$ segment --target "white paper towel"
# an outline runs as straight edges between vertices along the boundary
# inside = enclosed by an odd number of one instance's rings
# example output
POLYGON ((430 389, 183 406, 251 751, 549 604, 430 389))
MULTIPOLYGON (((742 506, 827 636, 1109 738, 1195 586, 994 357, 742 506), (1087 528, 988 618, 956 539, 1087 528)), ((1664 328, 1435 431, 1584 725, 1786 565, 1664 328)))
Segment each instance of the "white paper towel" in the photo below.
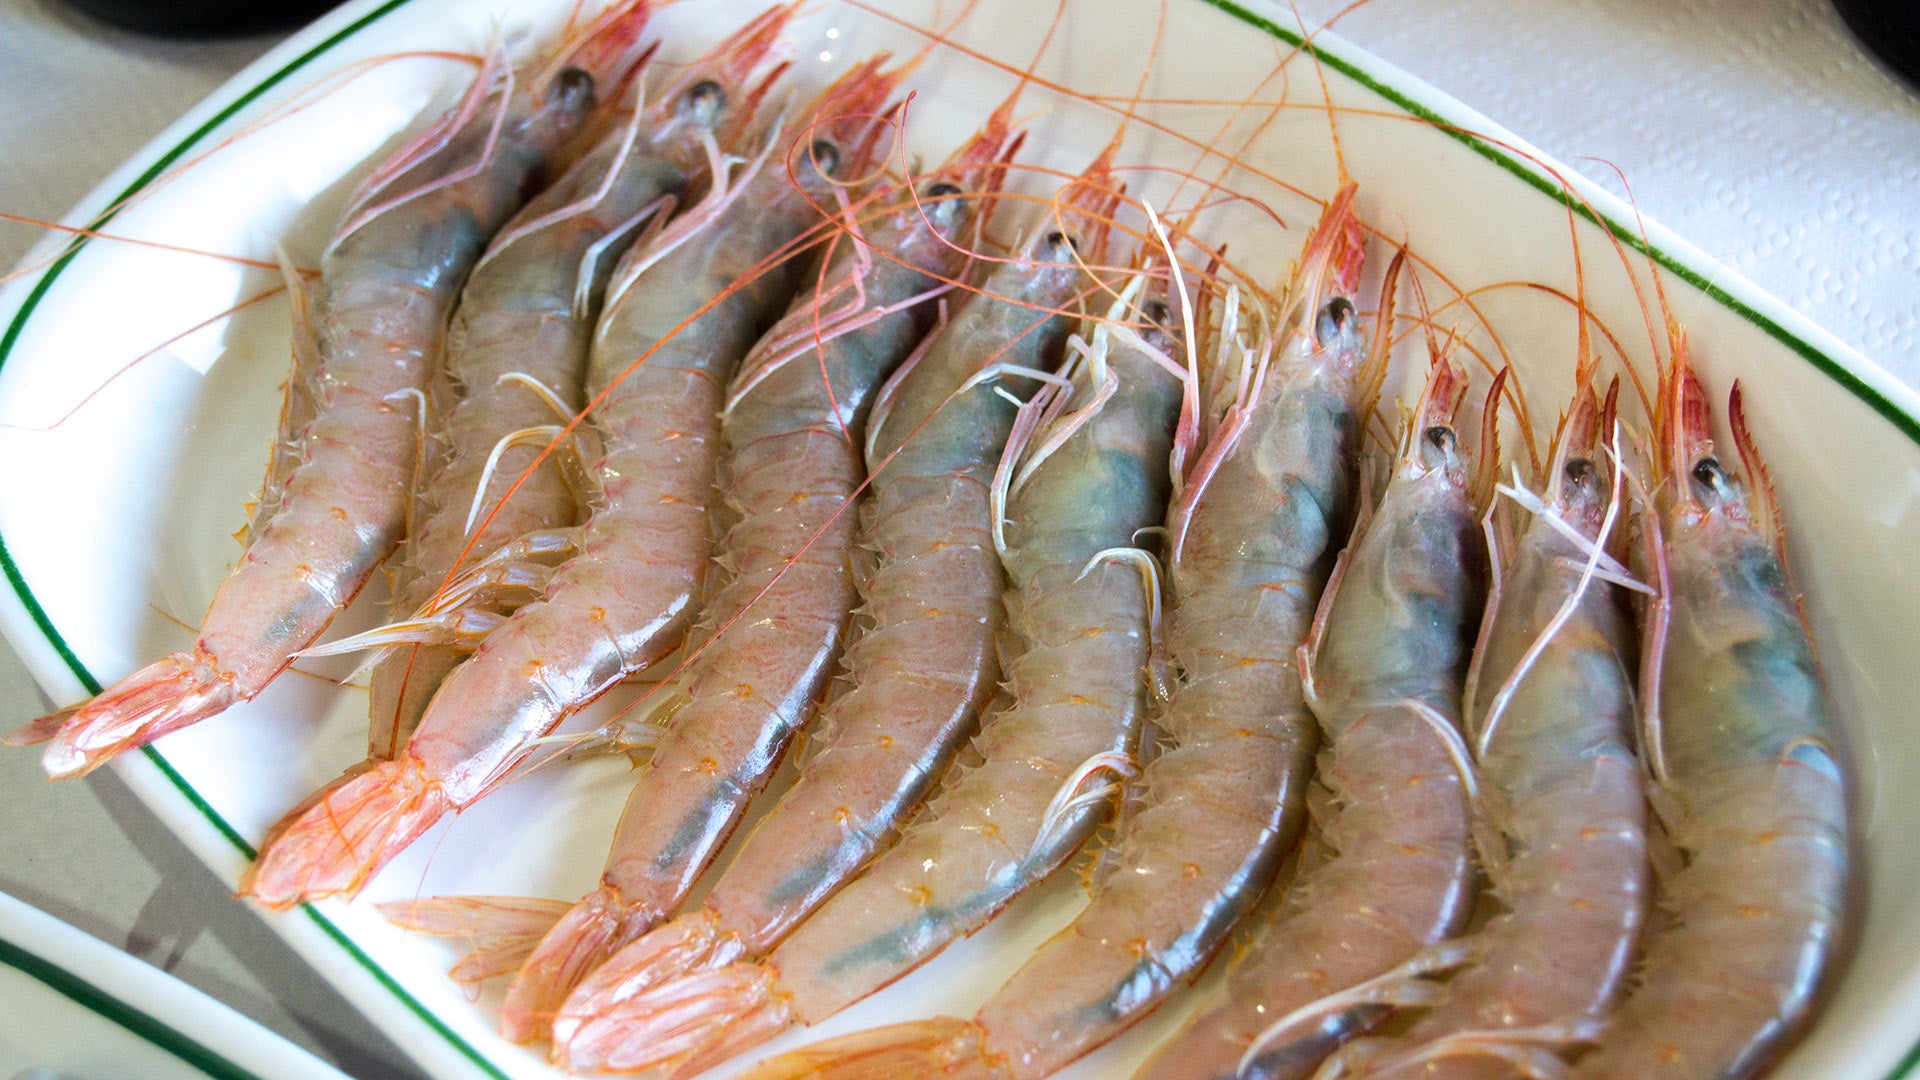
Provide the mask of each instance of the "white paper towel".
MULTIPOLYGON (((1920 97, 1861 51, 1825 0, 1375 0, 1336 22, 1337 32, 1470 105, 1620 195, 1627 193, 1605 159, 1622 169, 1642 210, 1865 353, 1908 385, 1920 385, 1920 97)), ((1345 0, 1301 0, 1299 12, 1311 25, 1337 16, 1345 0)))

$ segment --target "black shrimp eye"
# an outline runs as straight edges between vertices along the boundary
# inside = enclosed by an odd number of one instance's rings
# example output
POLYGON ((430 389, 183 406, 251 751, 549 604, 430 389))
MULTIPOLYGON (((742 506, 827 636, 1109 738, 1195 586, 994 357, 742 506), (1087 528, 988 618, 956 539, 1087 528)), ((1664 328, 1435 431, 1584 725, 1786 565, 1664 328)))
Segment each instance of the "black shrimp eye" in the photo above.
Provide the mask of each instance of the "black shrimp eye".
POLYGON ((1044 239, 1045 246, 1055 250, 1063 250, 1068 253, 1077 251, 1077 243, 1074 238, 1063 232, 1057 230, 1048 233, 1044 239))
POLYGON ((1171 324, 1172 313, 1169 307, 1165 302, 1158 300, 1151 300, 1142 305, 1142 313, 1146 320, 1157 326, 1165 328, 1171 324))
POLYGON ((562 68, 555 76, 552 83, 552 91, 556 96, 565 101, 578 103, 581 108, 591 108, 594 100, 595 90, 595 80, 589 72, 575 66, 568 66, 562 68))
POLYGON ((1343 326, 1355 316, 1355 307, 1347 298, 1335 296, 1326 306, 1326 316, 1338 326, 1343 326))
POLYGON ((963 189, 954 184, 946 182, 939 182, 929 187, 922 196, 927 199, 950 199, 963 194, 963 189))
POLYGON ((1579 487, 1586 487, 1598 483, 1599 473, 1591 459, 1577 458, 1568 461, 1564 467, 1564 474, 1568 482, 1579 487))
POLYGON ((1454 432, 1451 428, 1440 425, 1427 427, 1423 434, 1425 441, 1436 450, 1446 454, 1454 450, 1456 443, 1456 437, 1454 432))
POLYGON ((1697 460, 1691 471, 1694 480, 1704 486, 1716 489, 1724 485, 1725 473, 1718 460, 1710 455, 1697 460))
POLYGON ((835 144, 825 139, 816 139, 811 144, 809 152, 815 167, 822 175, 832 176, 839 166, 840 158, 839 151, 835 144))
POLYGON ((727 104, 727 93, 720 84, 711 80, 703 80, 688 88, 685 97, 685 104, 688 109, 706 118, 710 118, 718 114, 727 104))
POLYGON ((1356 313, 1353 304, 1345 298, 1336 296, 1323 307, 1316 322, 1316 337, 1322 345, 1328 344, 1352 321, 1356 313))

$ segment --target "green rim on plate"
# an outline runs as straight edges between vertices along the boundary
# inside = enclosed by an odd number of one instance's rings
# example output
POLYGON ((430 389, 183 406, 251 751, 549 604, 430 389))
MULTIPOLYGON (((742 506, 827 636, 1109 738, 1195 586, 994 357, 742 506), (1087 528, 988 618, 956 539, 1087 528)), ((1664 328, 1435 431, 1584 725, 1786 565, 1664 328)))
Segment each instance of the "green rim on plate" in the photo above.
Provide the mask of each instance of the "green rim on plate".
MULTIPOLYGON (((1878 413, 1915 443, 1920 445, 1920 418, 1906 412, 1847 367, 1646 240, 1635 229, 1568 197, 1557 182, 1517 155, 1461 127, 1344 58, 1232 0, 1198 0, 1291 46, 1306 48, 1315 59, 1434 127, 1651 259, 1678 278, 1775 339, 1878 413)), ((202 124, 153 161, 86 229, 96 233, 112 220, 126 200, 153 182, 193 147, 262 95, 336 46, 412 0, 387 0, 244 90, 202 124)), ((506 1073, 426 1008, 334 924, 309 904, 301 907, 313 922, 420 1020, 491 1077, 508 1080, 506 1073)), ((0 568, 41 633, 90 694, 97 694, 103 686, 70 648, 27 586, 1 535, 0 568)), ((71 240, 34 285, 0 338, 0 366, 4 366, 33 311, 90 238, 80 235, 71 240)), ((142 751, 182 796, 250 861, 257 851, 150 745, 142 751)), ((217 1077, 252 1076, 150 1018, 106 997, 134 1020, 145 1020, 225 1070, 188 1058, 217 1077)), ((1920 1044, 1916 1042, 1885 1080, 1904 1080, 1920 1062, 1920 1044)), ((39 960, 0 942, 0 961, 25 969, 16 959, 39 960)), ((97 990, 76 979, 78 990, 104 998, 97 990)))
POLYGON ((84 978, 8 941, 0 940, 0 964, 17 970, 156 1047, 164 1050, 209 1076, 224 1080, 262 1080, 256 1074, 241 1067, 166 1023, 94 986, 84 978))

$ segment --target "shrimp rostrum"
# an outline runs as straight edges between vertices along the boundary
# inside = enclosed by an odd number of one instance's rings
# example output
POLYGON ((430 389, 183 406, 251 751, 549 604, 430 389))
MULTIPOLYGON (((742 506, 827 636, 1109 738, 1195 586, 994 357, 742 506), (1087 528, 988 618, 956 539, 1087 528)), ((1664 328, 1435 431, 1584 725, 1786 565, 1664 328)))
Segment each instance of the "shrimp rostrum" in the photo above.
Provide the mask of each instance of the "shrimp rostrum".
POLYGON ((14 735, 15 742, 51 739, 43 763, 52 776, 82 775, 124 749, 139 746, 255 697, 331 622, 402 538, 427 421, 427 395, 454 296, 490 238, 596 107, 596 96, 623 84, 640 55, 635 42, 651 8, 631 0, 598 17, 535 71, 516 73, 498 57, 486 63, 463 99, 367 177, 322 256, 318 289, 296 292, 295 367, 283 416, 283 435, 239 563, 217 590, 191 652, 177 653, 142 668, 76 708, 35 722, 14 735))
POLYGON ((1658 594, 1648 603, 1642 671, 1643 745, 1658 820, 1676 852, 1675 868, 1660 879, 1660 916, 1648 941, 1636 986, 1593 1053, 1576 1064, 1576 1077, 1734 1080, 1764 1073, 1808 1025, 1845 937, 1851 865, 1848 776, 1835 744, 1834 721, 1806 626, 1779 549, 1783 536, 1766 474, 1746 424, 1737 382, 1727 410, 1746 481, 1715 452, 1706 397, 1690 366, 1684 334, 1674 331, 1674 353, 1661 396, 1651 509, 1645 514, 1645 565, 1658 594))

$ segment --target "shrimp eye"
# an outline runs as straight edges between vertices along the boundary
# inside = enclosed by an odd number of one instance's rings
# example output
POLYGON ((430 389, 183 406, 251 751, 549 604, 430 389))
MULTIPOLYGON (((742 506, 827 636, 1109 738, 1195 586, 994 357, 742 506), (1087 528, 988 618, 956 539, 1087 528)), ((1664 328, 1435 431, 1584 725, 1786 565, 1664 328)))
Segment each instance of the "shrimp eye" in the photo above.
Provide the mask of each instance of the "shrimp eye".
POLYGON ((836 171, 840 163, 840 154, 836 145, 825 139, 815 139, 810 146, 809 153, 816 169, 824 176, 832 176, 836 171))
POLYGON ((1452 429, 1442 425, 1435 425, 1427 428, 1423 434, 1425 441, 1437 451, 1443 453, 1450 453, 1455 449, 1456 437, 1452 429))
POLYGON ((937 229, 950 229, 960 220, 966 207, 963 190, 957 185, 946 182, 930 184, 921 197, 931 205, 922 205, 921 210, 928 222, 937 229))
POLYGON ((1043 238, 1046 246, 1057 251, 1064 249, 1067 254, 1077 251, 1077 243, 1074 238, 1058 230, 1049 233, 1043 238))
POLYGON ((563 101, 575 104, 582 108, 591 108, 594 101, 595 81, 590 73, 578 67, 568 66, 562 68, 555 76, 552 83, 552 92, 563 101))
POLYGON ((1578 488, 1586 488, 1598 485, 1599 473, 1591 459, 1577 458, 1568 461, 1564 467, 1564 474, 1567 482, 1578 488))
POLYGON ((1697 486, 1721 502, 1737 501, 1738 497, 1731 479, 1716 457, 1707 455, 1698 459, 1690 471, 1690 475, 1697 486))
POLYGON ((1168 305, 1164 302, 1157 300, 1150 300, 1142 306, 1142 314, 1150 322, 1160 327, 1165 328, 1169 326, 1172 314, 1168 305))
POLYGON ((1345 298, 1336 296, 1325 305, 1316 321, 1316 337, 1319 343, 1324 345, 1330 342, 1346 328, 1355 316, 1356 312, 1352 303, 1345 298))
POLYGON ((1717 491, 1725 485, 1726 475, 1716 458, 1706 455, 1697 461, 1690 472, 1697 483, 1717 491))
POLYGON ((686 109, 704 122, 711 122, 727 104, 727 93, 717 81, 703 80, 688 88, 684 100, 686 109))

